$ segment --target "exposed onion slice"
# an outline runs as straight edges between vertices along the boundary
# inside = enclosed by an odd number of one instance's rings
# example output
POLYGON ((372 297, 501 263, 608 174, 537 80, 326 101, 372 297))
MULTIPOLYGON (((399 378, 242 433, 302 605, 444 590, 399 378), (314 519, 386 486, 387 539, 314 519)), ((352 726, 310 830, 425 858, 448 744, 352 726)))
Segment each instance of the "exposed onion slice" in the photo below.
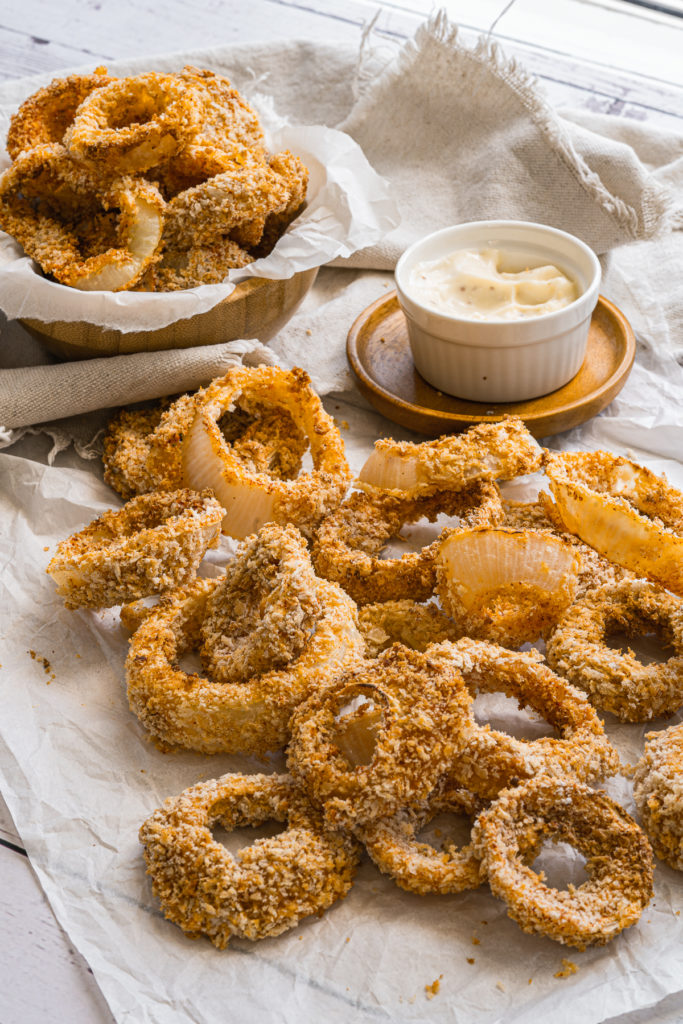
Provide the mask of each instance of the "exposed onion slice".
POLYGON ((437 590, 445 610, 468 635, 513 647, 538 639, 559 619, 574 597, 580 561, 575 549, 559 538, 533 531, 518 531, 506 528, 478 528, 453 532, 441 544, 438 557, 437 590))
POLYGON ((625 458, 599 451, 591 453, 546 453, 545 466, 558 512, 565 527, 612 561, 647 577, 679 594, 683 594, 683 494, 651 471, 625 458))
POLYGON ((542 450, 519 418, 509 417, 499 422, 480 424, 461 434, 444 436, 433 441, 417 444, 380 438, 375 444, 375 449, 364 464, 359 475, 358 484, 361 488, 398 491, 411 497, 445 489, 459 490, 475 479, 508 479, 534 471, 540 467, 542 450))
POLYGON ((183 477, 189 486, 212 487, 226 511, 222 532, 239 539, 247 537, 266 522, 295 523, 304 534, 310 534, 317 524, 339 504, 347 488, 350 476, 344 454, 343 442, 330 416, 325 412, 304 371, 297 369, 288 372, 276 367, 234 368, 198 395, 196 415, 183 446, 183 477), (253 471, 238 456, 224 436, 219 425, 220 418, 231 411, 242 396, 259 405, 284 410, 309 442, 314 469, 291 480, 253 471))

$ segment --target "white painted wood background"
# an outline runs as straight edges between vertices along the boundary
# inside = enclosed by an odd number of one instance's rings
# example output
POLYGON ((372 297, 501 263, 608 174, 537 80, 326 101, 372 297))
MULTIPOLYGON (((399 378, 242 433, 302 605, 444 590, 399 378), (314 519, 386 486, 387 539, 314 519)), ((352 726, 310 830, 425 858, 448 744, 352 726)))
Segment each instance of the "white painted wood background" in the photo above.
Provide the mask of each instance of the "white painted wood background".
MULTIPOLYGON (((165 0, 163 5, 144 0, 4 0, 0 6, 0 78, 6 79, 131 56, 224 44, 294 37, 358 44, 363 26, 378 12, 377 29, 394 38, 409 36, 434 6, 427 0, 376 3, 354 0, 200 0, 192 6, 182 0, 165 0)), ((683 131, 683 19, 609 0, 518 0, 507 10, 505 0, 445 0, 443 5, 467 35, 487 30, 501 13, 493 33, 508 54, 516 56, 540 78, 551 100, 559 105, 573 105, 683 131)), ((23 850, 21 839, 0 797, 0 1024, 111 1024, 112 1018, 88 967, 57 924, 23 850)), ((683 998, 674 995, 655 1008, 620 1017, 619 1024, 678 1024, 683 1020, 683 998)))

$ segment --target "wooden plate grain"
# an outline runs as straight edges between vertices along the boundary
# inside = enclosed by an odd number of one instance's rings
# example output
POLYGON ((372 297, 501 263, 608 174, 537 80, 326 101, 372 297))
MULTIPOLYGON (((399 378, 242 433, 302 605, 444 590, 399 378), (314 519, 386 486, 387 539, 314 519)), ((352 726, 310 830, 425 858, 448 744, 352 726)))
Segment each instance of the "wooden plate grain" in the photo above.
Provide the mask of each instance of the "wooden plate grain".
POLYGON ((207 312, 171 324, 159 330, 138 332, 125 332, 107 329, 82 321, 46 323, 32 318, 20 321, 28 332, 53 353, 67 359, 80 359, 140 352, 185 348, 251 338, 265 342, 274 336, 292 316, 314 283, 319 268, 314 268, 296 274, 288 280, 249 279, 238 285, 231 295, 207 312))
POLYGON ((568 430, 596 415, 608 405, 624 385, 632 366, 635 354, 635 339, 631 326, 618 308, 601 296, 592 317, 585 360, 577 375, 565 386, 549 394, 520 403, 488 404, 471 402, 442 393, 426 382, 418 373, 413 363, 404 316, 394 292, 381 298, 364 310, 353 324, 347 338, 347 355, 361 391, 376 409, 389 419, 411 430, 431 436, 460 431, 473 424, 494 421, 507 413, 521 417, 533 435, 539 438, 568 430))

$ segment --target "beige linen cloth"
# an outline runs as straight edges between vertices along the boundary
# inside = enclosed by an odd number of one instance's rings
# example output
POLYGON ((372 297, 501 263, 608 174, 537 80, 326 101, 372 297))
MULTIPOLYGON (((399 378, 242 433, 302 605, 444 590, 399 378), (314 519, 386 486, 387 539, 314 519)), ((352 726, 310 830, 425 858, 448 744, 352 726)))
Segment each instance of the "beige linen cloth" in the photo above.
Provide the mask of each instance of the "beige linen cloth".
MULTIPOLYGON (((298 42, 230 48, 111 65, 118 75, 148 67, 176 68, 185 60, 224 72, 253 100, 275 105, 277 114, 294 122, 322 123, 342 129, 359 142, 374 168, 388 179, 402 215, 401 225, 376 246, 356 253, 345 265, 345 272, 324 270, 309 301, 269 347, 239 343, 59 365, 35 345, 16 323, 4 326, 0 343, 0 445, 10 444, 35 425, 71 416, 67 422, 38 427, 51 433, 59 449, 75 438, 84 454, 93 431, 83 413, 197 387, 244 357, 307 367, 321 393, 347 391, 353 386, 343 353, 346 333, 356 314, 388 287, 397 257, 413 240, 441 226, 468 220, 499 217, 542 221, 579 235, 599 254, 609 254, 604 292, 626 309, 640 337, 642 364, 660 407, 659 374, 670 390, 683 382, 676 358, 683 343, 683 276, 674 269, 683 254, 683 139, 622 120, 556 113, 524 71, 484 38, 473 50, 462 45, 455 30, 441 13, 420 28, 414 39, 392 50, 384 38, 380 48, 369 31, 359 55, 316 44, 298 42)), ((44 77, 0 86, 0 104, 6 110, 43 83, 44 77)))

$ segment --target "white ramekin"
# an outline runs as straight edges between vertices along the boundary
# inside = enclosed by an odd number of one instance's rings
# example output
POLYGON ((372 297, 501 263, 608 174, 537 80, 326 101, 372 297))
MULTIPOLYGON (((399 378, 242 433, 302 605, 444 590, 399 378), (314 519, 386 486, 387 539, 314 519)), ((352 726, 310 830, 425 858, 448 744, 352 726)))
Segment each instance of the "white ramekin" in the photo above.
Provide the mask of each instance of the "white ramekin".
POLYGON ((577 237, 546 225, 520 221, 478 221, 445 228, 414 243, 401 257, 395 271, 398 299, 406 318, 412 355, 418 372, 439 391, 477 402, 515 402, 546 394, 566 384, 578 371, 585 356, 590 320, 599 296, 601 269, 595 253, 577 237), (457 250, 479 250, 493 248, 527 255, 532 266, 552 262, 577 282, 580 296, 565 308, 531 318, 472 320, 437 311, 411 294, 410 275, 415 263, 439 259, 457 250))

